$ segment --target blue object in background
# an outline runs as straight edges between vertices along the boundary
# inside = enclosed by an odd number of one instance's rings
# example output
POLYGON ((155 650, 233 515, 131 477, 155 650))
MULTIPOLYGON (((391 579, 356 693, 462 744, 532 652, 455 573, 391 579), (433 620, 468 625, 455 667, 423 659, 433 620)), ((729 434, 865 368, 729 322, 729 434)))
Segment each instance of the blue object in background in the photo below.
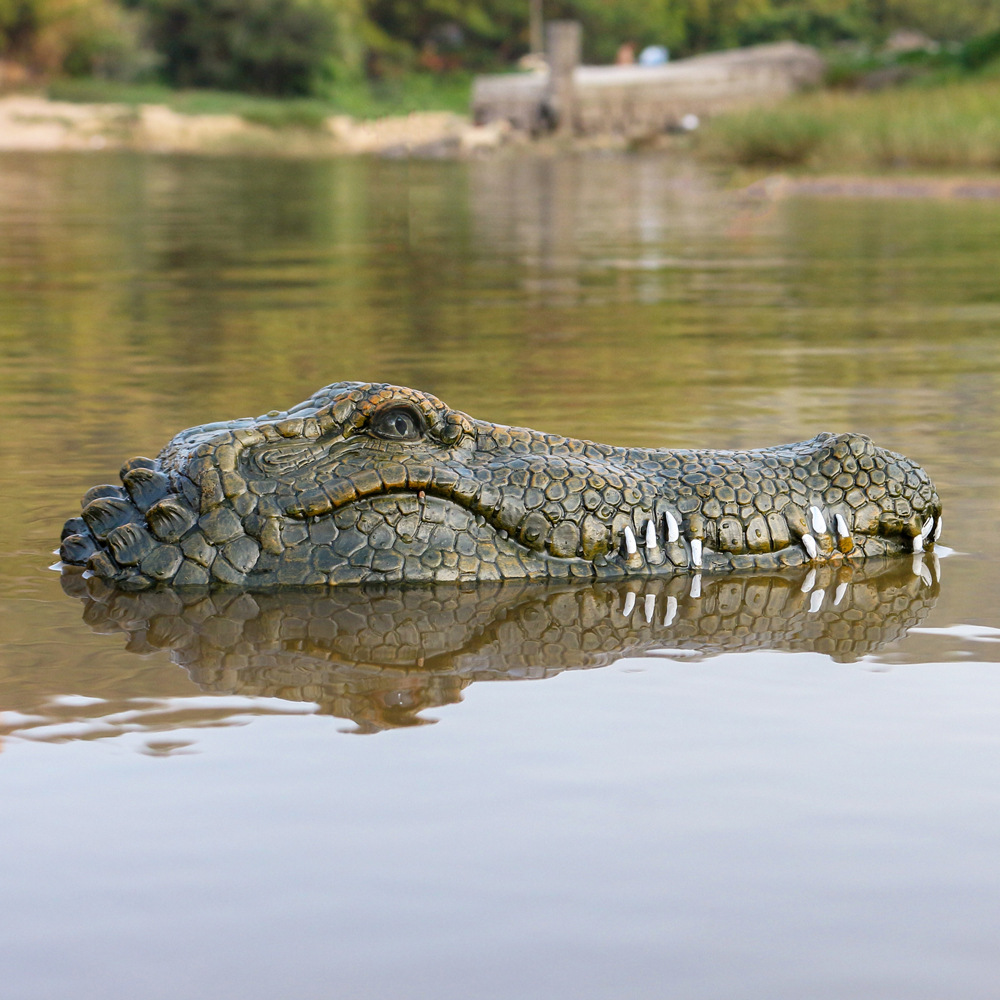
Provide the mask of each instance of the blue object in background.
POLYGON ((669 60, 669 51, 666 47, 658 45, 651 45, 643 49, 640 54, 638 60, 639 64, 643 66, 657 66, 666 64, 669 60))

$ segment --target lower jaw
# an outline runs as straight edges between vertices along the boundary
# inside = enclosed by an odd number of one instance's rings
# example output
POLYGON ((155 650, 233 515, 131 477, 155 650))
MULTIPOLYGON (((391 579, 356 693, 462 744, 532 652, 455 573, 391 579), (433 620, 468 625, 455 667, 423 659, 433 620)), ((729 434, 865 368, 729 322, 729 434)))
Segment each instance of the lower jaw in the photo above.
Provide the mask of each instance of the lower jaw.
MULTIPOLYGON (((728 553, 695 546, 685 539, 671 543, 661 539, 650 547, 647 537, 633 538, 633 553, 624 547, 591 561, 580 558, 560 558, 525 546, 461 504, 438 497, 404 493, 378 496, 356 501, 314 521, 282 520, 277 543, 260 552, 258 560, 243 573, 235 573, 221 562, 162 581, 149 578, 137 568, 121 568, 110 577, 116 586, 136 590, 185 582, 206 586, 234 585, 251 591, 284 587, 406 583, 414 584, 516 580, 606 580, 793 568, 809 562, 811 557, 799 544, 766 553, 728 553)), ((895 540, 857 536, 855 550, 847 556, 835 550, 819 552, 819 562, 836 564, 863 556, 891 555, 905 551, 895 540)))

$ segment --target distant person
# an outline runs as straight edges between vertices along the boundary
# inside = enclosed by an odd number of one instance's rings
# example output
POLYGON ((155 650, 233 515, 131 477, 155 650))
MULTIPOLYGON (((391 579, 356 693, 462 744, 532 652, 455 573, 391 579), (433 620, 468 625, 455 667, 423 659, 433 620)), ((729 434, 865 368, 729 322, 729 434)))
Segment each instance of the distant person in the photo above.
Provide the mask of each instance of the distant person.
POLYGON ((631 41, 627 41, 618 48, 615 61, 616 65, 633 65, 636 60, 636 44, 631 41))
POLYGON ((645 66, 658 66, 666 64, 669 60, 669 51, 665 46, 657 45, 651 45, 644 48, 641 52, 638 60, 640 65, 645 66))

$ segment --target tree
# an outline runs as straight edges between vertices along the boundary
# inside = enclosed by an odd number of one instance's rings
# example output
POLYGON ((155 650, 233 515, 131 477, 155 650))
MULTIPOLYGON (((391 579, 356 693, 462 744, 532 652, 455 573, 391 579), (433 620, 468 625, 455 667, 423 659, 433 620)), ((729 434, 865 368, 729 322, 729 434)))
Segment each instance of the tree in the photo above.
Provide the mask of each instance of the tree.
POLYGON ((323 78, 356 70, 360 64, 360 0, 136 0, 150 18, 152 42, 164 59, 164 75, 172 85, 186 87, 211 87, 277 95, 305 95, 315 91, 323 78))

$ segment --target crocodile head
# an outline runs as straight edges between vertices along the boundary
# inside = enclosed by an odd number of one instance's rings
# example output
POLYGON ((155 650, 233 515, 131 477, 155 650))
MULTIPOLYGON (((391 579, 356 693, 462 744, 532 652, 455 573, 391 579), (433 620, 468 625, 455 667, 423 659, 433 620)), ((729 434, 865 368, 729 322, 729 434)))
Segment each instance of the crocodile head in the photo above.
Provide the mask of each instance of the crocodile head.
POLYGON ((475 420, 427 393, 385 384, 343 382, 327 386, 288 411, 194 427, 175 436, 155 459, 137 458, 122 467, 122 486, 96 486, 84 496, 82 515, 66 522, 60 553, 63 562, 135 590, 166 581, 176 586, 223 584, 257 587, 403 581, 496 580, 518 578, 601 578, 795 565, 899 553, 923 553, 941 533, 940 501, 927 475, 913 463, 855 434, 822 434, 807 442, 753 451, 675 451, 616 447, 475 420))

